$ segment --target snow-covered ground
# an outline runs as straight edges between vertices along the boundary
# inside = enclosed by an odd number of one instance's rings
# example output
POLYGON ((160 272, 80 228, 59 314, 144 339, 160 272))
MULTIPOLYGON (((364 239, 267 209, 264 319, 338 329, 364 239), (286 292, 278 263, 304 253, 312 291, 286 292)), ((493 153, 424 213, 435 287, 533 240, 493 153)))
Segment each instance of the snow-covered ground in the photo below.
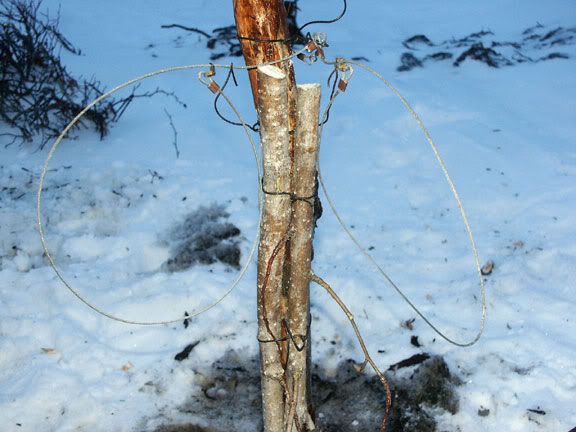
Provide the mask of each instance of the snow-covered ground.
MULTIPOLYGON (((350 1, 348 13, 338 24, 316 28, 329 34, 328 56, 365 57, 411 100, 431 131, 460 192, 476 236, 482 262, 494 260, 494 272, 486 277, 488 320, 483 338, 474 347, 462 349, 446 344, 417 318, 413 332, 400 326, 416 314, 391 290, 354 247, 326 206, 315 239, 315 270, 333 285, 354 312, 376 361, 383 368, 423 350, 441 355, 466 384, 458 388, 461 411, 438 418, 444 431, 567 431, 576 426, 576 218, 576 44, 553 48, 572 57, 495 69, 470 59, 456 68, 449 62, 428 63, 409 72, 397 72, 405 39, 422 33, 435 43, 489 30, 497 42, 521 40, 523 31, 539 23, 549 29, 576 27, 576 6, 572 0, 415 1, 350 1), (411 346, 410 336, 418 335, 423 348, 411 346)), ((212 96, 190 71, 154 78, 147 86, 176 92, 188 109, 163 96, 136 101, 104 141, 88 130, 61 145, 52 162, 43 204, 47 239, 65 278, 92 302, 110 312, 131 320, 177 319, 218 299, 238 274, 220 265, 198 266, 181 273, 167 273, 161 268, 170 253, 169 231, 195 209, 216 202, 225 204, 231 221, 242 230, 242 263, 246 259, 258 225, 256 169, 243 131, 219 121, 211 108, 212 96), (171 125, 163 110, 170 111, 178 131, 179 159, 175 155, 171 125)), ((35 189, 45 153, 30 147, 0 149, 0 431, 150 431, 160 424, 194 420, 177 409, 199 388, 194 366, 208 365, 232 348, 249 356, 256 354, 255 263, 230 297, 185 327, 181 323, 143 328, 110 321, 82 305, 62 285, 44 259, 35 223, 35 189), (193 341, 200 341, 187 361, 177 362, 173 356, 193 341)), ((358 69, 346 93, 339 97, 324 132, 322 162, 325 180, 347 224, 404 291, 440 328, 459 341, 474 337, 480 318, 479 290, 465 231, 448 188, 426 142, 408 113, 382 84, 358 69)), ((131 77, 166 66, 206 62, 209 53, 199 35, 159 28, 161 24, 179 23, 208 30, 233 23, 231 2, 207 1, 136 2, 48 0, 43 4, 55 12, 61 3, 61 31, 83 51, 82 57, 64 56, 73 73, 96 77, 110 87, 131 77)), ((347 319, 320 289, 312 288, 313 359, 329 369, 345 358, 363 359, 347 319)), ((302 2, 299 22, 336 15, 339 1, 302 2)), ((237 73, 241 86, 228 91, 248 119, 255 119, 244 74, 237 73)), ((297 64, 298 81, 326 81, 330 68, 297 64)))

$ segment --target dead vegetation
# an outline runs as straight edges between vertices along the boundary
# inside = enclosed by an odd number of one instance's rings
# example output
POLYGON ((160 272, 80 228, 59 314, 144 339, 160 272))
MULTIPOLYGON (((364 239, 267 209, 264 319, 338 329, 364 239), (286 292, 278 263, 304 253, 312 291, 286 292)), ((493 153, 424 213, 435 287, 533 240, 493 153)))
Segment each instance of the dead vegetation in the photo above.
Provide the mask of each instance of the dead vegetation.
MULTIPOLYGON (((215 28, 210 31, 203 30, 199 28, 187 25, 177 24, 168 24, 160 27, 167 29, 178 29, 197 34, 205 40, 206 48, 213 52, 210 55, 210 60, 215 61, 227 57, 242 57, 242 52, 241 45, 237 33, 236 26, 232 25, 215 28)), ((288 15, 287 18, 289 34, 290 34, 294 45, 301 45, 305 39, 305 37, 300 30, 297 23, 298 7, 298 0, 284 1, 288 15)))
POLYGON ((239 243, 240 229, 226 220, 230 217, 223 205, 213 204, 207 207, 201 206, 186 216, 183 222, 173 228, 168 235, 167 241, 171 246, 171 256, 164 265, 164 270, 171 272, 183 271, 196 264, 209 265, 220 262, 235 269, 239 269, 241 254, 239 243))
POLYGON ((571 57, 564 49, 576 43, 576 27, 567 28, 563 27, 548 28, 540 23, 523 31, 516 40, 497 40, 495 35, 492 31, 484 30, 459 38, 452 38, 436 44, 425 35, 421 34, 415 35, 403 41, 403 46, 408 50, 401 55, 398 71, 404 72, 423 67, 427 64, 437 62, 451 62, 453 66, 457 67, 470 60, 481 62, 492 68, 498 68, 525 63, 532 63, 560 59, 567 59, 571 57))
MULTIPOLYGON (((60 59, 63 52, 75 55, 83 54, 59 30, 59 15, 52 16, 42 10, 42 0, 0 0, 0 119, 8 128, 0 134, 4 146, 27 143, 38 139, 40 149, 59 135, 64 128, 87 104, 103 94, 105 90, 102 84, 95 78, 88 79, 72 75, 60 59)), ((76 125, 74 129, 90 128, 97 132, 101 139, 107 135, 111 126, 120 119, 128 107, 136 98, 149 97, 157 94, 174 95, 158 89, 148 92, 138 93, 136 87, 124 98, 108 99, 92 107, 76 125)))

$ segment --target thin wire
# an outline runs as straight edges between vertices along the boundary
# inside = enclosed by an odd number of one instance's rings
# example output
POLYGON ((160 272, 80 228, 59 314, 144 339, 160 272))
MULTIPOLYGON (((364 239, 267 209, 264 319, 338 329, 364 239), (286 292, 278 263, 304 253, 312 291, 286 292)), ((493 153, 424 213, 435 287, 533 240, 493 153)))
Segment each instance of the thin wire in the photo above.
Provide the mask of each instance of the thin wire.
POLYGON ((264 43, 289 43, 294 41, 298 38, 295 37, 291 37, 282 39, 262 39, 254 37, 243 36, 237 35, 237 39, 255 42, 264 43))
MULTIPOLYGON (((37 225, 44 253, 57 277, 74 296, 88 307, 97 313, 110 319, 128 324, 145 326, 171 324, 182 321, 182 317, 174 319, 157 321, 143 321, 126 319, 105 311, 88 300, 69 283, 59 269, 49 249, 42 221, 41 200, 46 176, 49 171, 48 167, 58 146, 71 129, 75 126, 86 113, 96 105, 117 92, 141 81, 160 75, 173 72, 200 69, 231 69, 229 64, 197 64, 171 67, 162 69, 145 74, 127 81, 102 94, 82 109, 63 130, 51 146, 41 172, 38 186, 36 207, 37 225)), ((251 145, 257 168, 259 221, 262 217, 262 193, 260 186, 262 180, 261 165, 256 143, 249 131, 249 127, 238 110, 219 86, 216 91, 228 104, 242 124, 245 133, 251 145)), ((258 244, 259 228, 253 242, 247 259, 238 276, 224 294, 212 304, 183 318, 190 319, 210 310, 220 303, 228 296, 244 277, 255 253, 258 244)), ((279 59, 256 65, 237 66, 236 69, 248 70, 255 69, 261 66, 271 65, 287 61, 307 51, 305 47, 290 55, 279 59)), ((200 80, 204 85, 209 86, 210 82, 199 76, 200 80)))
MULTIPOLYGON (((220 97, 220 93, 218 93, 215 98, 213 103, 214 109, 219 118, 225 122, 234 126, 243 126, 243 122, 236 122, 229 119, 224 116, 220 111, 218 107, 218 102, 220 97)), ((236 77, 234 73, 234 64, 231 62, 229 71, 224 82, 221 87, 222 92, 224 91, 229 82, 231 77, 236 88, 238 84, 236 77)), ((255 132, 259 132, 258 121, 251 125, 245 125, 250 129, 255 132)))
POLYGON ((318 126, 323 126, 329 121, 330 113, 330 109, 332 105, 333 100, 334 100, 338 82, 338 72, 335 68, 329 76, 327 82, 328 86, 331 87, 331 91, 329 99, 330 103, 327 110, 325 111, 321 125, 318 126), (330 81, 334 76, 334 81, 331 86, 330 81))
MULTIPOLYGON (((432 149, 456 200, 471 244, 480 281, 482 308, 482 315, 479 332, 471 342, 461 343, 450 338, 437 328, 409 299, 387 274, 372 256, 360 243, 348 228, 339 214, 325 185, 320 168, 319 155, 317 161, 318 179, 333 213, 344 230, 363 255, 371 262, 385 279, 424 321, 438 334, 447 341, 455 345, 463 347, 471 346, 479 340, 484 330, 486 317, 486 303, 484 282, 481 273, 480 263, 476 245, 470 226, 459 195, 435 144, 429 132, 418 115, 407 101, 396 88, 377 72, 368 66, 356 61, 339 58, 332 62, 321 59, 327 64, 335 65, 342 64, 354 64, 372 74, 390 88, 412 115, 423 132, 432 149)), ((129 324, 142 325, 158 325, 179 322, 182 318, 163 321, 135 321, 122 318, 106 312, 92 304, 69 284, 59 270, 48 248, 41 217, 41 196, 49 164, 57 147, 72 127, 94 106, 118 91, 138 82, 162 74, 177 71, 196 69, 213 69, 217 68, 230 69, 230 65, 214 64, 196 64, 161 69, 130 80, 103 94, 88 105, 69 123, 56 140, 50 149, 41 173, 37 195, 37 223, 43 248, 51 266, 62 283, 81 301, 96 312, 111 319, 129 324)), ((250 142, 257 166, 258 181, 261 185, 262 177, 257 147, 249 131, 249 127, 229 98, 217 87, 217 93, 222 96, 242 123, 245 132, 250 142)), ((187 319, 197 316, 213 308, 227 297, 244 276, 256 250, 258 232, 253 244, 247 261, 237 278, 221 298, 211 305, 187 317, 187 319)), ((249 70, 262 66, 275 64, 289 60, 307 51, 306 47, 286 57, 256 65, 237 66, 237 69, 249 70)), ((323 115, 324 120, 329 115, 330 109, 341 90, 337 89, 331 96, 323 115)), ((262 191, 258 187, 259 220, 262 216, 262 191)), ((319 126, 319 145, 323 128, 325 120, 319 126)), ((200 81, 209 86, 212 80, 204 80, 201 73, 200 81)))
MULTIPOLYGON (((49 249, 42 222, 41 209, 41 202, 42 192, 48 170, 49 164, 57 148, 70 129, 94 106, 115 93, 129 86, 146 79, 170 72, 186 70, 206 68, 211 65, 189 65, 163 69, 140 76, 124 83, 103 94, 88 105, 69 123, 56 140, 50 149, 41 173, 37 193, 37 224, 43 248, 50 265, 60 280, 71 293, 92 310, 108 318, 128 324, 141 325, 157 325, 168 324, 181 321, 182 318, 158 321, 139 321, 126 319, 107 312, 93 304, 79 293, 66 279, 59 269, 49 249)), ((199 315, 211 309, 224 300, 238 284, 245 275, 257 248, 257 241, 259 233, 258 232, 252 245, 247 259, 237 278, 233 282, 227 291, 214 303, 186 317, 188 319, 199 315)), ((220 91, 220 94, 238 117, 243 124, 246 135, 249 139, 256 162, 258 182, 259 184, 261 180, 260 161, 256 145, 240 113, 225 94, 220 91)), ((259 218, 261 217, 262 203, 262 195, 259 188, 258 198, 259 218)))
POLYGON ((342 19, 346 13, 347 11, 347 0, 343 0, 343 9, 339 15, 335 18, 331 20, 319 20, 311 21, 307 23, 300 27, 299 27, 298 31, 301 32, 306 27, 313 24, 331 24, 336 22, 342 19))
MULTIPOLYGON (((312 37, 308 33, 307 36, 303 38, 302 36, 297 35, 293 35, 287 38, 279 39, 263 39, 254 37, 237 35, 237 39, 255 42, 264 43, 293 43, 299 41, 304 42, 312 37)), ((310 25, 317 24, 331 24, 335 23, 340 20, 344 17, 347 11, 347 0, 343 0, 343 8, 340 14, 336 18, 329 20, 316 20, 310 21, 299 27, 298 26, 297 32, 302 34, 302 30, 306 27, 310 25)))
MULTIPOLYGON (((235 87, 238 87, 238 83, 234 71, 234 64, 230 63, 229 70, 224 82, 221 87, 221 90, 224 91, 229 81, 231 77, 235 87)), ((223 116, 220 112, 218 108, 218 103, 220 96, 219 92, 214 99, 214 109, 216 113, 221 119, 230 124, 237 126, 242 126, 242 123, 236 122, 231 121, 223 116)))
POLYGON ((293 334, 291 330, 288 322, 286 319, 282 319, 281 323, 285 328, 288 334, 287 336, 282 337, 278 338, 266 339, 257 338, 258 342, 263 343, 276 343, 291 340, 295 347, 298 352, 300 352, 305 348, 307 340, 309 339, 309 336, 311 327, 310 322, 308 323, 306 333, 305 335, 293 334), (296 341, 296 337, 300 338, 303 344, 298 345, 296 341))
MULTIPOLYGON (((478 275, 481 294, 481 317, 479 330, 473 339, 468 342, 459 342, 449 337, 428 319, 397 285, 375 259, 353 234, 337 210, 333 200, 327 189, 321 172, 319 156, 317 162, 318 179, 330 208, 343 229, 358 249, 370 262, 388 283, 417 314, 423 319, 425 323, 441 337, 448 342, 459 347, 468 347, 477 343, 484 331, 486 318, 486 300, 485 289, 477 247, 470 225, 459 194, 435 143, 430 133, 419 116, 402 94, 387 80, 380 74, 365 64, 347 59, 338 59, 334 62, 324 61, 326 64, 335 65, 339 63, 344 64, 353 64, 367 71, 385 84, 398 98, 415 120, 429 143, 453 195, 457 203, 469 240, 474 257, 476 270, 478 275)), ((330 99, 322 117, 325 118, 336 98, 342 92, 338 89, 330 99)), ((320 142, 323 128, 325 122, 321 122, 319 129, 319 140, 320 142)))

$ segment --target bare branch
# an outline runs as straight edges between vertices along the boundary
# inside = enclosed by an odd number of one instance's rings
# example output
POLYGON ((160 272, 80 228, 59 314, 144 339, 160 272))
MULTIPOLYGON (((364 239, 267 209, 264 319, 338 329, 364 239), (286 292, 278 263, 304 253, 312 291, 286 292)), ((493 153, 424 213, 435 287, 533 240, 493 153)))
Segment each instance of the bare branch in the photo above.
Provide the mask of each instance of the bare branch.
POLYGON ((212 37, 207 33, 199 29, 192 27, 188 27, 183 25, 177 24, 171 24, 169 25, 163 25, 160 27, 165 29, 172 28, 179 28, 188 31, 197 33, 207 38, 208 38, 212 37))
POLYGON ((392 396, 390 387, 385 377, 371 357, 358 327, 355 321, 354 316, 347 306, 339 297, 329 284, 313 272, 310 277, 313 282, 323 287, 343 311, 346 315, 352 326, 365 357, 365 360, 359 369, 361 371, 365 368, 366 364, 370 364, 383 385, 386 393, 386 404, 384 417, 381 424, 380 432, 385 432, 390 414, 392 402, 392 396))
POLYGON ((176 129, 174 124, 173 119, 169 112, 164 108, 164 112, 168 118, 171 127, 173 132, 173 145, 175 149, 176 154, 176 158, 178 159, 180 154, 178 146, 178 133, 176 129))
MULTIPOLYGON (((40 149, 59 135, 61 130, 90 102, 105 92, 100 82, 94 79, 74 78, 62 63, 59 56, 62 49, 75 54, 81 53, 58 29, 59 16, 52 18, 46 13, 40 13, 41 0, 3 0, 0 4, 0 121, 12 129, 3 136, 11 138, 3 145, 8 146, 18 143, 30 142, 38 136, 40 140, 40 149)), ((159 89, 143 93, 136 93, 136 86, 127 97, 119 99, 109 99, 93 107, 75 127, 76 130, 83 128, 93 128, 102 138, 106 136, 111 125, 119 120, 127 108, 136 98, 151 97, 157 94, 163 94, 174 98, 178 104, 185 106, 174 94, 159 89)))

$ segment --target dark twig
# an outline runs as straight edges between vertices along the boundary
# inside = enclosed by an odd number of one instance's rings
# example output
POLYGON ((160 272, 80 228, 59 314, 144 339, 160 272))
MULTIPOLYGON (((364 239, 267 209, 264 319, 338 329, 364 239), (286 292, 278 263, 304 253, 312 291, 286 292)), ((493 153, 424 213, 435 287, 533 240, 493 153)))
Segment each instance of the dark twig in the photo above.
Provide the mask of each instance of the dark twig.
POLYGON ((273 341, 277 344, 279 354, 282 350, 281 341, 273 332, 270 325, 267 314, 266 299, 266 290, 272 269, 273 264, 278 254, 285 246, 289 236, 287 232, 280 240, 275 247, 270 257, 267 262, 266 272, 264 277, 260 291, 260 303, 262 306, 262 317, 267 331, 273 341))
POLYGON ((179 28, 188 31, 197 33, 207 38, 208 38, 212 37, 207 33, 197 28, 184 26, 185 25, 175 24, 172 24, 168 25, 163 25, 160 27, 165 29, 172 28, 179 28))
POLYGON ((176 154, 176 158, 178 159, 180 154, 178 146, 178 133, 173 122, 173 119, 169 112, 164 108, 164 112, 168 118, 171 127, 173 132, 173 145, 175 149, 176 154))

